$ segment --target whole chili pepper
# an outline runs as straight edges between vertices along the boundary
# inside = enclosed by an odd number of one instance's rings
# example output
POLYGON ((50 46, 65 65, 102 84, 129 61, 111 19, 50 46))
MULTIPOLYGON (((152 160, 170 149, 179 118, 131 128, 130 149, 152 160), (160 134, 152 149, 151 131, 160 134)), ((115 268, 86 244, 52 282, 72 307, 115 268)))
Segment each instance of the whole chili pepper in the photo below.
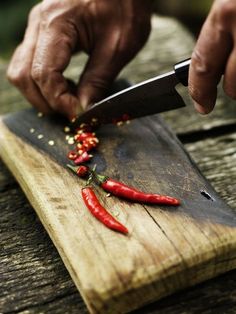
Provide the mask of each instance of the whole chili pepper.
POLYGON ((106 191, 116 196, 137 202, 147 203, 152 204, 163 204, 167 205, 176 206, 180 204, 179 200, 175 198, 168 196, 156 194, 149 193, 145 193, 134 188, 126 185, 120 182, 107 177, 101 175, 95 174, 95 176, 98 180, 102 188, 106 191))
POLYGON ((88 186, 82 189, 82 196, 85 203, 85 204, 94 217, 95 217, 101 222, 109 228, 120 232, 125 234, 128 233, 128 229, 114 218, 100 203, 94 192, 92 188, 88 186))

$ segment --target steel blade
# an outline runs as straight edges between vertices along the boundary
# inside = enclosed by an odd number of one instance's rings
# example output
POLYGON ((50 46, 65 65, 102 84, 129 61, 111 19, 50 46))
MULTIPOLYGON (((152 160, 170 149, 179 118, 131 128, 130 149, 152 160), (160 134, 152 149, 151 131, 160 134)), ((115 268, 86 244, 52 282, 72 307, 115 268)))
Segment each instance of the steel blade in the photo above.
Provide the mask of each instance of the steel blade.
POLYGON ((128 115, 132 119, 143 116, 150 115, 175 109, 185 106, 184 102, 180 95, 176 91, 175 87, 179 82, 173 70, 171 72, 158 76, 138 84, 130 87, 110 96, 95 104, 78 118, 75 125, 82 123, 90 123, 94 118, 98 120, 99 124, 108 123, 121 119, 124 114, 128 115))

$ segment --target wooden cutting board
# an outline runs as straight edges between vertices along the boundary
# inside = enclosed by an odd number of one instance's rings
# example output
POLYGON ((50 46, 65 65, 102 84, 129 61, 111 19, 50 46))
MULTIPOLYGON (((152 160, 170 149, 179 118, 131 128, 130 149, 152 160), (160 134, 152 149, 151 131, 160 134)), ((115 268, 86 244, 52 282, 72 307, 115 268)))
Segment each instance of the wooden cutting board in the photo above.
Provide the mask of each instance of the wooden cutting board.
POLYGON ((35 110, 31 109, 2 117, 0 121, 0 153, 3 159, 18 181, 34 208, 54 243, 91 313, 124 313, 179 290, 207 279, 234 268, 236 264, 236 215, 219 197, 197 168, 173 133, 158 116, 143 118, 120 127, 109 125, 101 127, 97 133, 100 140, 99 150, 94 154, 92 165, 96 163, 98 171, 146 191, 167 194, 177 197, 181 200, 181 205, 177 208, 162 206, 150 206, 132 203, 112 197, 106 197, 106 193, 97 189, 101 201, 129 230, 129 234, 125 236, 109 230, 91 216, 83 203, 80 192, 84 182, 73 175, 65 166, 68 161, 65 155, 71 147, 66 143, 63 129, 66 122, 58 118, 38 117, 35 110), (56 143, 53 147, 48 144, 51 139, 56 143), (30 133, 31 128, 35 129, 35 133, 30 133), (43 139, 38 139, 39 134, 43 135, 43 139))

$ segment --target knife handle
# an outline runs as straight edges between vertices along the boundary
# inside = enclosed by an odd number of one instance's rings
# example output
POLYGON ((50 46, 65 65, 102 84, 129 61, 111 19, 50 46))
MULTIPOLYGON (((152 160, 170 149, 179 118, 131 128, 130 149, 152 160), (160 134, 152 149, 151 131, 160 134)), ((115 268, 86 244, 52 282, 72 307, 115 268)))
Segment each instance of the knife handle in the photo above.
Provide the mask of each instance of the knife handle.
POLYGON ((177 78, 178 78, 179 82, 183 84, 184 86, 188 86, 188 81, 189 67, 191 62, 191 58, 184 60, 175 64, 174 66, 174 70, 177 78))

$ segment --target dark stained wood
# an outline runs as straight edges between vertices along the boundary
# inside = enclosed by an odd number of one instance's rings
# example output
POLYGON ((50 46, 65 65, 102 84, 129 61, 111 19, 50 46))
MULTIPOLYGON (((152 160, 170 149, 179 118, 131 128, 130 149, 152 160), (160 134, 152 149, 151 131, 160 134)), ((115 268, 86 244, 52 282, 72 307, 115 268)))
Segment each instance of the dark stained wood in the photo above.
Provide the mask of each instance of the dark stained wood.
MULTIPOLYGON (((209 184, 200 173, 174 134, 167 126, 158 115, 134 120, 129 124, 119 127, 112 125, 106 125, 101 127, 97 132, 100 143, 98 152, 94 152, 94 156, 91 167, 96 166, 98 171, 106 174, 119 180, 120 179, 142 190, 151 191, 157 191, 163 194, 175 196, 181 200, 181 206, 174 211, 199 220, 204 220, 209 219, 212 223, 217 223, 235 227, 236 225, 236 215, 218 196, 209 184), (209 199, 203 195, 211 195, 209 199)), ((37 148, 53 157, 53 159, 64 167, 69 163, 66 156, 68 151, 74 147, 67 144, 65 140, 65 134, 63 131, 66 121, 57 117, 45 117, 39 118, 35 109, 29 109, 17 113, 11 114, 2 119, 11 131, 37 148), (54 140, 56 145, 52 146, 48 145, 48 140, 54 140), (31 127, 34 127, 35 131, 32 135, 30 132, 31 127), (45 136, 41 139, 36 138, 40 134, 45 136)))

